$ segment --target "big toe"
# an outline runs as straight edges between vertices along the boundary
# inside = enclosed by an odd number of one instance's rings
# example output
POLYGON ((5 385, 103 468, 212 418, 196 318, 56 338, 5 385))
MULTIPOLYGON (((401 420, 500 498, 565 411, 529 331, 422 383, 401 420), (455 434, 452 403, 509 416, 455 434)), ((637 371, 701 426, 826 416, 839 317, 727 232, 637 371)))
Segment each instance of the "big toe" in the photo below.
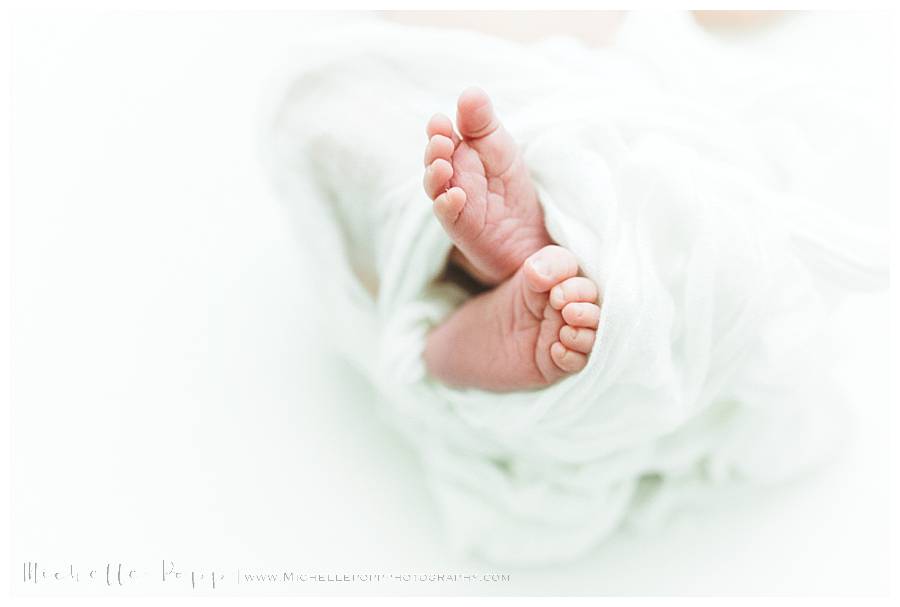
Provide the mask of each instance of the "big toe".
POLYGON ((569 250, 557 245, 548 245, 533 254, 525 261, 523 270, 527 285, 532 290, 539 293, 547 292, 555 285, 562 281, 577 275, 578 271, 578 264, 576 258, 569 250))
POLYGON ((461 135, 468 145, 476 151, 489 177, 503 174, 511 167, 517 158, 518 148, 510 133, 503 127, 494 110, 491 100, 481 88, 471 87, 462 92, 458 100, 457 115, 457 125, 461 135))
POLYGON ((466 138, 480 138, 490 134, 498 129, 500 125, 499 121, 495 113, 490 99, 485 91, 477 87, 469 87, 459 95, 457 107, 457 126, 462 136, 466 138))

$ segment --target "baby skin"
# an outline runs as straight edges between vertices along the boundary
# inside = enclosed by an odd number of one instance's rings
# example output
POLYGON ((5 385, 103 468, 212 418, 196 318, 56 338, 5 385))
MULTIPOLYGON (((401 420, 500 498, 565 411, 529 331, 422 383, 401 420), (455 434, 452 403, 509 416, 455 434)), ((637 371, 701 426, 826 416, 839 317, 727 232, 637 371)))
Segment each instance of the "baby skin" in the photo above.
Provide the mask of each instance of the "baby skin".
POLYGON ((433 201, 433 211, 455 246, 450 259, 480 283, 493 288, 470 299, 428 335, 424 356, 430 374, 449 385, 496 391, 524 390, 544 387, 584 368, 595 339, 600 315, 597 285, 579 274, 578 262, 569 250, 553 244, 545 228, 541 206, 518 146, 496 117, 488 95, 479 89, 469 88, 458 97, 456 129, 448 117, 436 114, 425 127, 429 137, 425 153, 424 189, 433 201))

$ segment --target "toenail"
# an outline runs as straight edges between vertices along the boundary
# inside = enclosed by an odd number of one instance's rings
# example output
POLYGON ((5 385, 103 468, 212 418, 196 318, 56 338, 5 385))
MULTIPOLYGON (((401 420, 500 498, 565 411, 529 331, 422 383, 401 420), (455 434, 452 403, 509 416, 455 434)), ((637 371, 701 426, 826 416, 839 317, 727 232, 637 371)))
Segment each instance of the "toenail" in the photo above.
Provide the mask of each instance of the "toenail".
POLYGON ((538 259, 531 261, 532 269, 538 274, 543 277, 550 277, 550 270, 549 266, 545 261, 538 259))

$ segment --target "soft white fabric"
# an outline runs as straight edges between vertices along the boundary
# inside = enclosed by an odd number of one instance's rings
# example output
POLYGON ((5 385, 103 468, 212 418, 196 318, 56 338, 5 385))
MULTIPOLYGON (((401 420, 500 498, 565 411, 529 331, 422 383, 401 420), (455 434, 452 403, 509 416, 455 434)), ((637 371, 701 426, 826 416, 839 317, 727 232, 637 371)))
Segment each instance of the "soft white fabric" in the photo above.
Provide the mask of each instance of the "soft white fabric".
MULTIPOLYGON (((762 86, 750 99, 714 97, 712 84, 689 92, 671 83, 692 57, 679 61, 643 54, 639 21, 624 31, 616 49, 595 51, 563 38, 528 47, 462 31, 430 30, 371 23, 328 31, 308 44, 303 66, 293 76, 267 133, 268 158, 304 241, 321 261, 320 296, 335 313, 329 341, 359 365, 376 387, 384 415, 415 443, 448 526, 447 537, 460 549, 500 562, 545 562, 577 557, 625 522, 650 526, 676 507, 791 476, 826 458, 839 443, 845 421, 838 392, 829 384, 828 314, 843 289, 881 285, 886 275, 882 248, 868 231, 855 229, 807 196, 796 176, 814 170, 814 154, 798 125, 804 106, 821 108, 835 98, 830 90, 762 86), (421 185, 425 122, 435 110, 451 113, 457 93, 471 83, 485 87, 514 137, 523 145, 553 238, 576 253, 585 274, 599 283, 603 300, 600 329, 588 366, 582 372, 542 391, 501 394, 447 388, 427 377, 421 358, 425 335, 465 298, 460 290, 438 281, 451 244, 434 217, 421 185), (787 97, 798 111, 785 111, 787 97)), ((694 40, 702 39, 686 22, 674 20, 667 32, 694 40)), ((701 40, 692 47, 698 56, 713 42, 701 40)))

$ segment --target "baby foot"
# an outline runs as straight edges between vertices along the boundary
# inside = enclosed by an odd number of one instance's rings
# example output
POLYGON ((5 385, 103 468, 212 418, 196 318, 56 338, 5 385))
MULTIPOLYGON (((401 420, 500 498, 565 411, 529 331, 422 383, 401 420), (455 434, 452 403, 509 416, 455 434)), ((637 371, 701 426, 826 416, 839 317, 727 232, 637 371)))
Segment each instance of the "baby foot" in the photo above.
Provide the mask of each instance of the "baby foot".
POLYGON ((498 284, 513 274, 529 255, 552 242, 544 225, 542 209, 518 146, 497 118, 487 94, 478 88, 468 88, 458 98, 457 119, 458 135, 448 117, 438 114, 431 119, 426 128, 429 139, 425 152, 424 190, 434 202, 433 211, 457 247, 452 257, 477 279, 488 285, 498 284))
POLYGON ((584 368, 593 345, 599 321, 598 289, 591 279, 578 276, 578 265, 573 253, 561 247, 550 244, 531 255, 510 279, 493 290, 470 299, 449 318, 429 334, 424 356, 429 372, 435 377, 450 385, 496 391, 509 391, 544 387, 584 368))

